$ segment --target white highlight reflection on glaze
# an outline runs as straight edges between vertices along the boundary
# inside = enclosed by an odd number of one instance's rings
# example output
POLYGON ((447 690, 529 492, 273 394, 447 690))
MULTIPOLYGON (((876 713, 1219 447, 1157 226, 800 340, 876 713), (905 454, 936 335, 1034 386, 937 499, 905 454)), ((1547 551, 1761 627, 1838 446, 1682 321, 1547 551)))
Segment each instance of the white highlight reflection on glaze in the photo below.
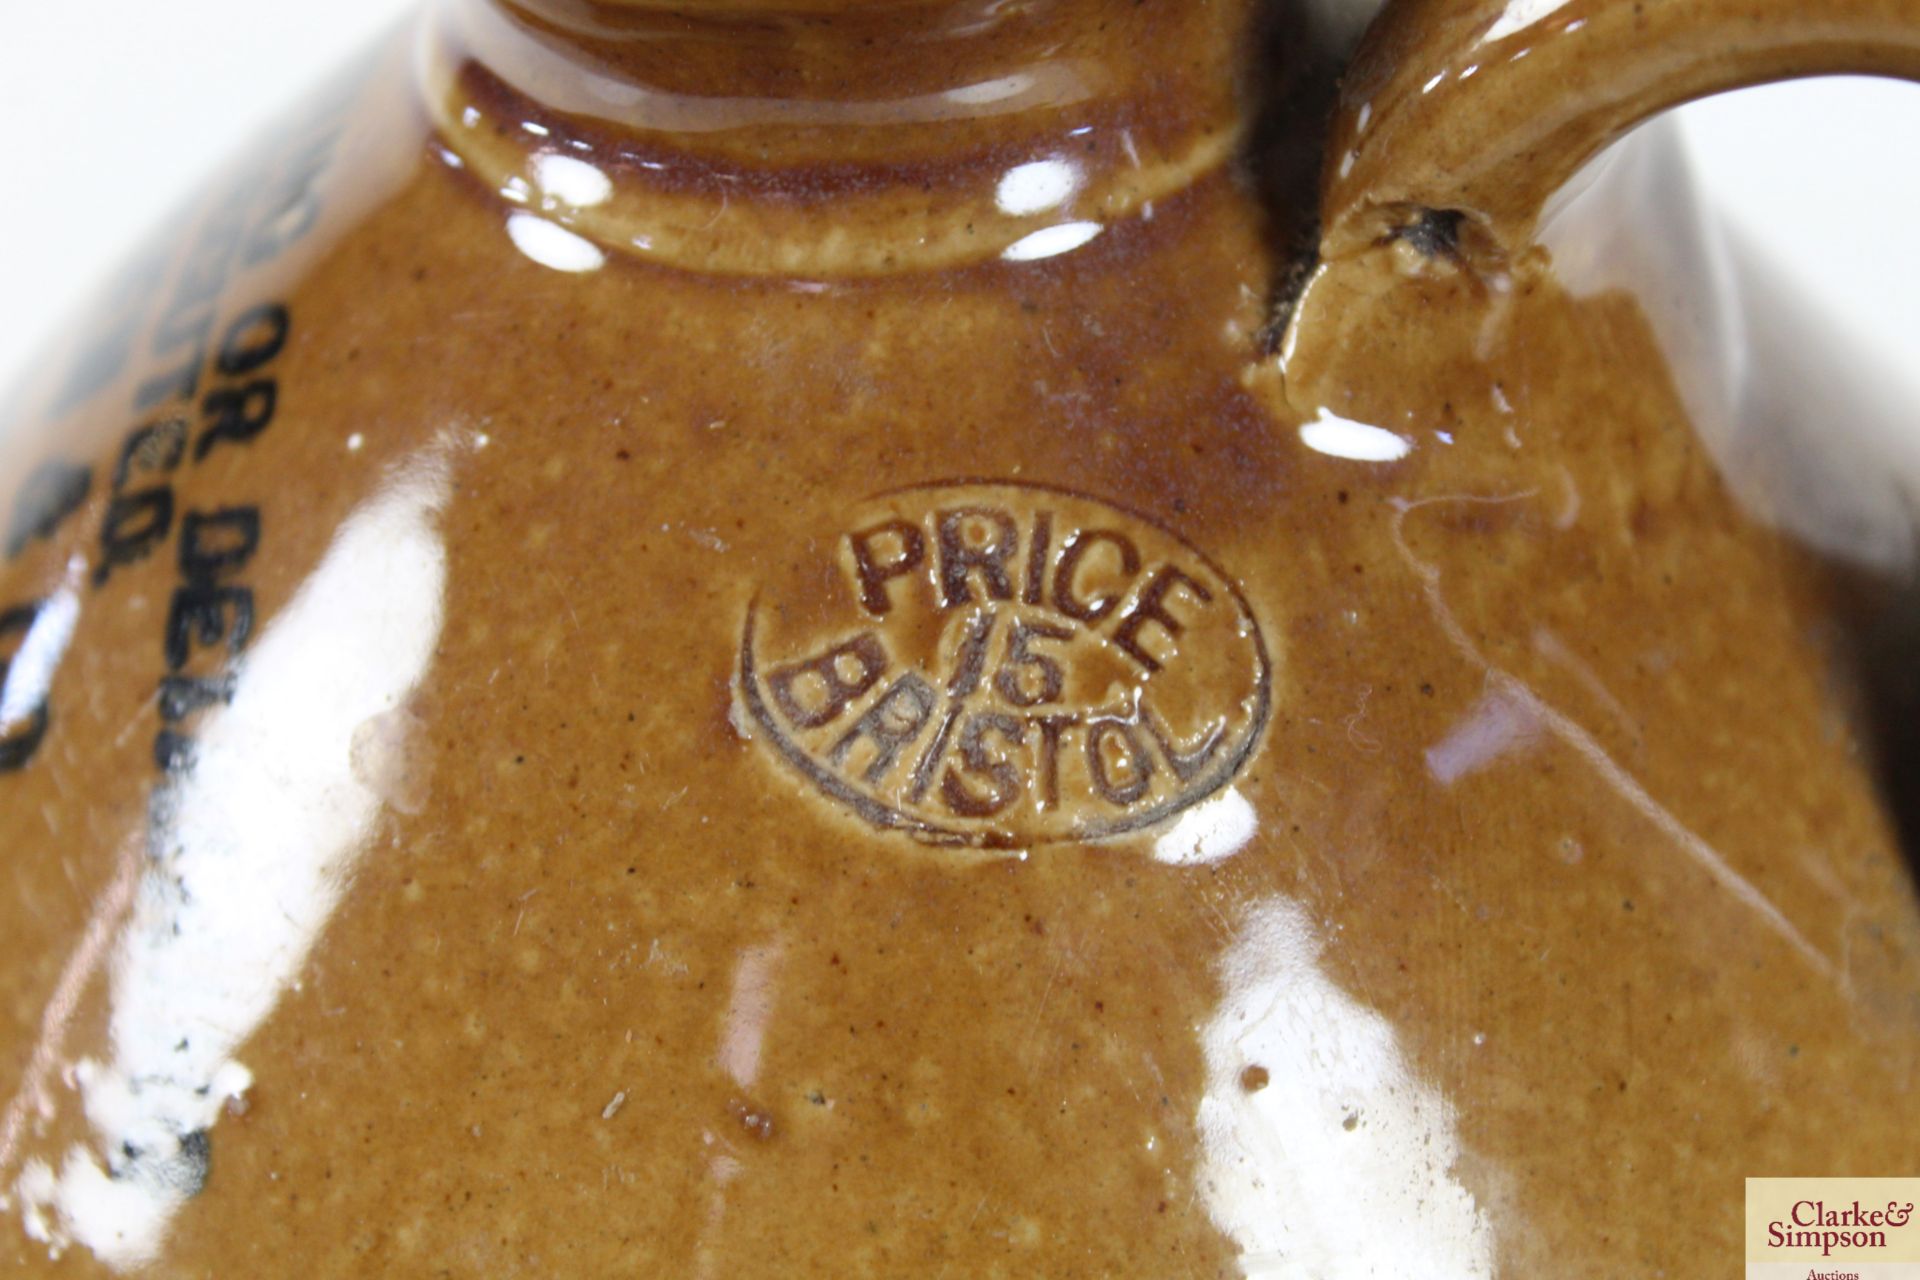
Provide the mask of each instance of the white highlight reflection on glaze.
POLYGON ((1098 222, 1076 221, 1043 228, 1017 240, 1003 251, 1001 257, 1008 261, 1032 261, 1056 256, 1081 247, 1099 235, 1104 228, 1098 222))
POLYGON ((28 718, 46 701, 53 679, 73 635, 80 611, 80 585, 86 570, 85 557, 75 556, 68 562, 66 578, 38 610, 14 657, 8 663, 4 687, 0 687, 0 732, 7 732, 28 718))
POLYGON ((589 208, 603 203, 611 197, 613 190, 611 181, 601 169, 585 161, 564 154, 548 152, 536 156, 532 162, 537 182, 544 195, 564 205, 576 208, 589 208))
POLYGON ((1278 896, 1254 907, 1221 964, 1226 996, 1201 1033, 1208 1083, 1196 1120, 1203 1150, 1198 1184, 1211 1219, 1241 1249, 1241 1271, 1264 1280, 1359 1280, 1368 1276, 1402 1280, 1479 1280, 1493 1275, 1493 1236, 1486 1216, 1452 1174, 1460 1152, 1452 1106, 1435 1088, 1414 1076, 1385 1017, 1353 1000, 1318 968, 1321 943, 1303 906, 1278 896), (1268 1073, 1265 1087, 1250 1090, 1242 1074, 1255 1065, 1268 1073))
POLYGON ((1388 462, 1400 460, 1412 450, 1411 440, 1388 430, 1342 417, 1323 407, 1316 422, 1302 424, 1299 430, 1300 439, 1308 447, 1326 455, 1359 461, 1388 462))
POLYGON ((590 241, 546 219, 527 213, 514 213, 507 219, 507 230, 515 246, 528 258, 539 264, 561 272, 582 273, 599 269, 605 262, 605 254, 590 241))
POLYGON ((1235 788, 1229 788, 1182 812, 1172 827, 1154 841, 1153 855, 1156 861, 1171 865, 1204 865, 1221 861, 1240 851, 1256 833, 1258 823, 1254 806, 1235 788))
POLYGON ((327 555, 237 667, 233 702, 206 721, 193 763, 156 796, 151 858, 110 962, 109 1062, 81 1061, 69 1073, 97 1142, 70 1146, 57 1169, 41 1159, 27 1161, 15 1186, 28 1234, 58 1250, 77 1242, 115 1269, 132 1269, 153 1260, 171 1219, 205 1169, 191 1149, 252 1077, 233 1055, 292 983, 337 903, 382 806, 378 794, 354 775, 350 749, 358 726, 401 705, 426 672, 441 628, 446 558, 433 521, 448 492, 444 466, 435 461, 405 470, 341 526, 327 555))
POLYGON ((1480 43, 1491 43, 1517 33, 1542 21, 1567 5, 1570 0, 1510 0, 1500 16, 1481 38, 1480 43))
POLYGON ((996 205, 1002 213, 1012 216, 1036 214, 1061 205, 1071 197, 1079 185, 1080 177, 1077 169, 1071 162, 1059 159, 1047 159, 1015 165, 1002 175, 996 187, 996 205))

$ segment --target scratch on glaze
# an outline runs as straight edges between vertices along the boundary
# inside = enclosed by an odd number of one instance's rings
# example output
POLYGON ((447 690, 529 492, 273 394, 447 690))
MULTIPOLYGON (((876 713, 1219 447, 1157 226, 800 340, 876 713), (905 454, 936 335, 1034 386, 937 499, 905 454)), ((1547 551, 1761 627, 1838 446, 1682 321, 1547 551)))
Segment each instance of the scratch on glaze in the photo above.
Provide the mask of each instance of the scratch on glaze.
POLYGON ((1436 620, 1457 651, 1473 665, 1485 671, 1490 689, 1498 690, 1537 717, 1555 737, 1584 759, 1610 787, 1743 905, 1751 910, 1816 971, 1839 987, 1845 985, 1832 960, 1814 946, 1769 898, 1725 861, 1717 851, 1654 799, 1637 780, 1619 766, 1584 728, 1539 698, 1525 683, 1485 659, 1448 608, 1440 590, 1440 569, 1419 559, 1404 539, 1405 517, 1422 507, 1455 502, 1493 505, 1522 501, 1537 496, 1530 491, 1509 496, 1445 495, 1416 500, 1396 499, 1391 533, 1400 555, 1419 579, 1436 620))

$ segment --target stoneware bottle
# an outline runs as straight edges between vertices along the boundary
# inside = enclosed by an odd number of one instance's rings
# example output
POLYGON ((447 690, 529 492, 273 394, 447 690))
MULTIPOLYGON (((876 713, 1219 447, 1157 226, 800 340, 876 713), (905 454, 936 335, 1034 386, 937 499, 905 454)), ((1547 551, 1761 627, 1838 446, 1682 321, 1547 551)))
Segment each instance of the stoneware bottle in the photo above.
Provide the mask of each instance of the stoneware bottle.
POLYGON ((1354 52, 1334 10, 1248 0, 447 0, 295 115, 176 219, 13 400, 0 450, 0 1193, 0 1255, 15 1274, 85 1276, 1708 1276, 1738 1260, 1745 1176, 1912 1174, 1920 1164, 1920 937, 1895 800, 1912 508, 1907 424, 1694 211, 1668 135, 1627 130, 1686 97, 1790 73, 1920 71, 1920 2, 1894 0, 1393 0, 1354 52))

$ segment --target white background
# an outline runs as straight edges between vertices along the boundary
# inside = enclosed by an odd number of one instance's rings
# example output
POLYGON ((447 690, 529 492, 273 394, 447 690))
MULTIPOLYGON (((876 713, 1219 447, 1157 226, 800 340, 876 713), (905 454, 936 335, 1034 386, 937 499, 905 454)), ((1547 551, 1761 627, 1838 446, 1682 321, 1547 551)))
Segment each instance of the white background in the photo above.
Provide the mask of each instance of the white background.
MULTIPOLYGON (((0 393, 148 227, 194 191, 205 174, 328 72, 413 9, 414 0, 329 0, 324 4, 243 0, 64 0, 20 5, 0 18, 0 375, 0 393)), ((1920 367, 1920 164, 1920 88, 1887 82, 1830 79, 1728 95, 1684 110, 1684 128, 1709 198, 1802 284, 1829 323, 1900 370, 1920 367)))

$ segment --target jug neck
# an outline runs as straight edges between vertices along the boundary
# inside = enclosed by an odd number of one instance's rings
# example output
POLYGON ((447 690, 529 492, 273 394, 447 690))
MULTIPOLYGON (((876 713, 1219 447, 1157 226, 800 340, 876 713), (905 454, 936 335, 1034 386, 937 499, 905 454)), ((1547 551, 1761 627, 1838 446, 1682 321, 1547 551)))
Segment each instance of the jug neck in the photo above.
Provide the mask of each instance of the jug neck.
POLYGON ((1215 170, 1232 155, 1271 60, 1250 56, 1258 41, 1255 0, 778 0, 777 5, 721 0, 667 5, 617 0, 446 0, 429 40, 428 99, 446 142, 485 183, 554 215, 570 229, 623 250, 711 270, 859 276, 989 257, 1048 227, 1131 217, 1215 170), (542 168, 578 177, 581 164, 603 176, 578 193, 542 178, 542 168), (693 233, 722 201, 734 225, 715 235, 693 233))

